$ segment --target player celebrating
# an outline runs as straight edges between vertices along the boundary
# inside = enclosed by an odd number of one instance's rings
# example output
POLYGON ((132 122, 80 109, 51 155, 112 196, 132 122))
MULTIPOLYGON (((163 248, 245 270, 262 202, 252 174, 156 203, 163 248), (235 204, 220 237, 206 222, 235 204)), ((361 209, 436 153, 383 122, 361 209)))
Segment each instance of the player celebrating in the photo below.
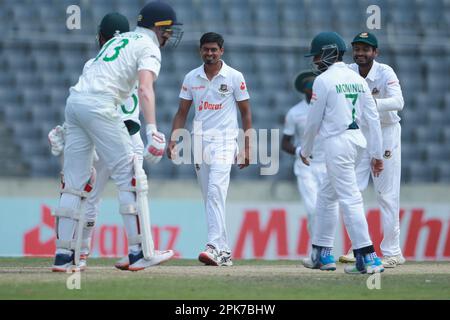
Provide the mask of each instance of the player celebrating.
MULTIPOLYGON (((362 32, 353 39, 352 43, 354 63, 348 66, 353 70, 359 73, 366 81, 372 94, 375 99, 380 118, 383 142, 384 171, 377 177, 372 174, 372 178, 381 212, 384 237, 380 245, 383 256, 382 262, 385 267, 392 268, 405 262, 400 246, 400 224, 399 220, 400 202, 401 149, 401 133, 400 118, 396 112, 403 110, 404 102, 398 78, 392 68, 385 64, 378 63, 375 59, 378 55, 378 40, 372 33, 362 32)), ((370 157, 366 150, 357 168, 358 183, 360 190, 366 189, 370 176, 370 157)), ((355 260, 351 253, 339 258, 342 263, 355 260)), ((364 127, 362 127, 363 133, 365 133, 364 127)))
POLYGON ((146 176, 141 174, 142 169, 134 158, 129 134, 116 108, 139 82, 138 92, 140 104, 147 125, 146 130, 148 142, 144 152, 144 158, 151 163, 157 163, 162 158, 165 146, 165 139, 163 134, 157 131, 153 85, 159 73, 161 62, 160 48, 173 36, 178 43, 183 33, 174 33, 174 26, 178 24, 175 12, 169 4, 159 1, 149 3, 141 10, 135 32, 130 32, 116 36, 107 42, 89 67, 84 70, 77 84, 70 89, 70 94, 66 104, 65 118, 64 177, 64 183, 58 207, 56 211, 57 221, 56 255, 53 270, 60 271, 80 268, 81 235, 84 222, 84 205, 91 186, 86 184, 89 180, 94 148, 107 167, 119 190, 120 211, 123 216, 129 244, 129 270, 137 271, 169 259, 173 256, 173 251, 158 253, 154 251, 148 216, 143 213, 145 207, 140 205, 141 210, 137 210, 139 195, 146 191, 146 176), (136 173, 137 187, 133 185, 133 173, 136 173))
POLYGON ((332 252, 338 217, 338 206, 341 208, 346 226, 354 249, 356 264, 345 268, 345 273, 370 273, 381 272, 385 269, 376 254, 368 230, 361 193, 358 188, 355 169, 359 157, 366 146, 372 159, 374 175, 378 176, 383 166, 382 156, 381 131, 377 109, 366 82, 359 75, 348 69, 342 60, 346 48, 344 40, 336 32, 322 32, 312 40, 310 53, 305 56, 314 56, 313 62, 321 73, 315 80, 313 85, 312 106, 307 118, 300 154, 303 164, 310 165, 308 158, 311 155, 315 138, 317 134, 324 138, 325 159, 328 173, 321 186, 318 194, 312 244, 311 259, 304 260, 305 267, 324 270, 335 270, 336 266, 332 252), (366 123, 368 128, 368 142, 358 128, 361 122, 366 123))
POLYGON ((313 228, 313 216, 315 209, 318 189, 326 173, 325 158, 321 138, 317 136, 310 160, 310 167, 304 165, 300 158, 300 144, 306 124, 307 115, 311 108, 312 86, 316 75, 311 71, 305 71, 298 74, 294 83, 295 89, 299 92, 305 94, 306 99, 301 101, 290 109, 286 115, 282 141, 282 149, 288 153, 296 156, 294 167, 294 173, 297 178, 297 185, 306 209, 308 218, 308 230, 311 236, 313 228), (294 135, 294 145, 291 141, 294 135))
MULTIPOLYGON (((237 152, 237 141, 238 132, 237 109, 241 113, 243 128, 246 132, 252 125, 248 91, 242 73, 228 66, 221 58, 224 52, 224 38, 216 33, 210 32, 204 34, 200 40, 200 54, 204 63, 200 67, 193 70, 186 75, 180 92, 180 102, 178 111, 173 119, 172 134, 176 130, 184 127, 189 110, 192 104, 196 107, 193 130, 194 158, 196 171, 203 197, 207 217, 208 239, 205 251, 200 253, 199 260, 207 265, 220 266, 232 266, 231 250, 228 244, 225 220, 225 205, 230 176, 231 165, 235 160, 237 152), (201 160, 196 157, 196 150, 202 154, 201 160)), ((244 161, 239 165, 241 169, 249 165, 249 140, 245 139, 244 161)), ((176 141, 171 140, 167 152, 170 159, 176 155, 176 141)))

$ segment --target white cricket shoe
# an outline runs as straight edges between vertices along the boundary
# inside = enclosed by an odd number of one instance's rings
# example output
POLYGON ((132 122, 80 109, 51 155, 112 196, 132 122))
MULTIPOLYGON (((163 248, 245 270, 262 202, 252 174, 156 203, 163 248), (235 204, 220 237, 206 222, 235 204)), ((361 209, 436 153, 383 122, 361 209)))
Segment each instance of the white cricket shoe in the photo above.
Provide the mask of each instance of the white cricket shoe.
POLYGON ((220 261, 220 266, 232 266, 233 264, 232 260, 231 259, 231 252, 223 251, 222 250, 219 257, 220 261))
POLYGON ((87 262, 88 254, 81 254, 80 257, 80 261, 79 265, 80 271, 85 271, 87 267, 87 262))
POLYGON ((394 268, 398 265, 401 265, 405 263, 406 261, 402 254, 398 254, 400 255, 390 256, 383 256, 382 262, 384 267, 387 268, 394 268))
POLYGON ((138 255, 129 254, 129 258, 130 264, 128 268, 129 271, 139 271, 149 267, 158 265, 171 259, 174 255, 174 250, 167 250, 163 251, 155 250, 154 255, 150 259, 146 259, 143 257, 142 250, 138 255))
MULTIPOLYGON (((82 271, 82 269, 74 264, 74 254, 73 252, 70 254, 56 254, 54 263, 52 266, 52 272, 65 272, 63 273, 72 272, 77 272, 82 271)), ((81 265, 81 260, 80 263, 81 265)))
POLYGON ((116 262, 114 266, 118 269, 123 270, 128 270, 129 264, 129 257, 127 256, 125 256, 120 259, 120 260, 116 262))
POLYGON ((303 266, 310 269, 319 269, 323 271, 336 271, 336 265, 334 257, 331 253, 333 248, 323 248, 313 247, 311 254, 311 256, 302 260, 303 266), (322 250, 324 254, 322 256, 322 250))
POLYGON ((214 246, 208 244, 205 249, 204 251, 199 254, 198 260, 206 265, 217 266, 219 266, 221 262, 220 255, 221 255, 218 251, 214 246))
POLYGON ((355 257, 354 256, 353 250, 354 249, 350 248, 346 255, 343 255, 339 257, 339 262, 344 263, 355 263, 356 261, 355 257))
POLYGON ((369 255, 365 255, 364 257, 360 255, 360 259, 353 265, 349 265, 345 266, 344 271, 347 274, 369 274, 380 273, 384 271, 384 268, 381 259, 375 256, 376 257, 372 257, 369 255))

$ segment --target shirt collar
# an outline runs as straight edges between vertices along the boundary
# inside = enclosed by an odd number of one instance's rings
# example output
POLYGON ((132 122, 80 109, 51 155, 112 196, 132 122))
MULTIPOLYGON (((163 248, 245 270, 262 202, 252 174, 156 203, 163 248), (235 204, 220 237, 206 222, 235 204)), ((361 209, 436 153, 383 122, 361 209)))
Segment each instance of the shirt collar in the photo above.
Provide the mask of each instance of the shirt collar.
POLYGON ((338 67, 346 67, 345 63, 341 61, 337 62, 336 62, 329 67, 329 68, 338 67))
POLYGON ((374 60, 373 63, 373 64, 366 78, 372 81, 373 81, 377 78, 376 77, 379 67, 379 63, 374 60))
POLYGON ((161 47, 160 46, 156 33, 152 30, 146 28, 140 27, 136 27, 135 32, 147 35, 155 44, 157 47, 161 47))
MULTIPOLYGON (((227 78, 229 74, 229 67, 223 60, 219 60, 222 62, 222 66, 217 76, 219 75, 225 78, 227 78)), ((205 73, 204 68, 204 64, 201 64, 203 65, 199 68, 198 69, 197 76, 199 76, 205 79, 208 79, 205 73)))

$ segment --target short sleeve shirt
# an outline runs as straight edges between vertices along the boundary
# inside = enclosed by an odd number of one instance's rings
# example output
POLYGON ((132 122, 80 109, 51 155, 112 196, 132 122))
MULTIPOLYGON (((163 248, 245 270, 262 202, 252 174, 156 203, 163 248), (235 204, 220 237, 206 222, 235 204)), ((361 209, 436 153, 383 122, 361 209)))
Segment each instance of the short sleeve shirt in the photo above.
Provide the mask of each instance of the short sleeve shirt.
POLYGON ((236 139, 238 135, 237 102, 249 99, 249 95, 246 83, 242 73, 228 66, 222 61, 223 65, 219 73, 210 81, 207 77, 204 71, 204 65, 191 71, 185 77, 180 91, 179 98, 187 100, 191 100, 195 110, 193 130, 193 135, 200 135, 205 139, 222 139, 231 140, 236 139))

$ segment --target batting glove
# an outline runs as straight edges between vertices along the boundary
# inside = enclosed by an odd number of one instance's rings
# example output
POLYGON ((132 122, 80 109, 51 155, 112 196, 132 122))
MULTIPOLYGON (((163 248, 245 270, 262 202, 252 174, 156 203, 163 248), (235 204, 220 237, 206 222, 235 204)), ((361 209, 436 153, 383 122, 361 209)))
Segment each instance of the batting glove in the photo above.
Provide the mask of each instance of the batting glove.
POLYGON ((58 125, 49 132, 48 137, 49 143, 51 147, 51 152, 54 156, 58 156, 61 155, 64 149, 65 141, 65 130, 63 126, 58 125))
POLYGON ((155 164, 159 162, 162 158, 164 154, 166 145, 165 137, 163 133, 157 131, 156 125, 149 124, 146 128, 147 138, 147 145, 144 152, 144 159, 150 163, 155 164))

